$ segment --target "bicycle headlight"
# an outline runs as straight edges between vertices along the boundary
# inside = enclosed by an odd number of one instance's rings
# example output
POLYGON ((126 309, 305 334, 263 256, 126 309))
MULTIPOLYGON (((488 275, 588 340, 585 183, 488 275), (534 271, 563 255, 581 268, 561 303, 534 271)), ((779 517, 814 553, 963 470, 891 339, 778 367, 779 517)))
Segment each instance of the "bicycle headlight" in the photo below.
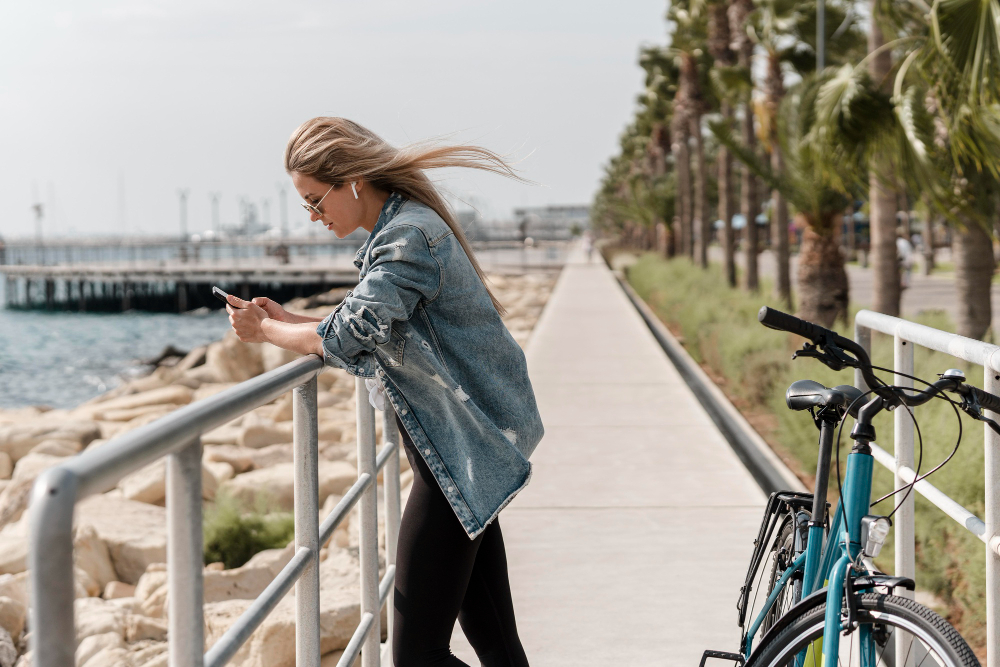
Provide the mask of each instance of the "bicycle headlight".
POLYGON ((875 558, 879 554, 891 527, 891 520, 883 516, 866 515, 861 520, 861 542, 863 546, 863 554, 871 558, 875 558))

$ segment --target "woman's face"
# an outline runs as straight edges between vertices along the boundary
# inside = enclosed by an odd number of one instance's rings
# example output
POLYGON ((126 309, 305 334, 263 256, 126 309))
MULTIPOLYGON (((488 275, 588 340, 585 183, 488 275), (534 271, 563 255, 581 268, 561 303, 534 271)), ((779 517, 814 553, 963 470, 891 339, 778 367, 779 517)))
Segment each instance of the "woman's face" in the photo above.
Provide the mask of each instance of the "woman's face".
POLYGON ((339 238, 343 238, 363 225, 363 208, 355 197, 349 186, 341 186, 330 189, 330 184, 320 182, 314 178, 294 171, 291 175, 293 184, 299 194, 308 204, 317 205, 323 215, 310 211, 310 219, 321 223, 339 238))

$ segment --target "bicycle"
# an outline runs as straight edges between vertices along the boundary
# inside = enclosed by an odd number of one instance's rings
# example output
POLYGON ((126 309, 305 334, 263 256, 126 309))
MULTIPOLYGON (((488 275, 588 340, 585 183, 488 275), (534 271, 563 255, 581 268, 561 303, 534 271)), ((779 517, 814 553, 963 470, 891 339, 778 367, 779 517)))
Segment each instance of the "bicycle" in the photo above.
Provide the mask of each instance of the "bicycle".
MULTIPOLYGON (((811 380, 794 381, 785 394, 789 409, 810 412, 820 431, 815 493, 777 492, 770 495, 737 607, 742 637, 739 653, 705 650, 700 666, 710 658, 730 660, 743 667, 808 666, 849 664, 870 667, 881 665, 979 667, 978 660, 960 634, 940 615, 909 598, 896 595, 897 589, 914 590, 914 580, 877 572, 871 559, 878 556, 891 525, 891 516, 870 515, 873 463, 870 444, 877 438, 872 421, 879 412, 898 408, 906 410, 940 398, 1000 433, 1000 425, 982 414, 983 408, 1000 413, 1000 398, 966 383, 962 371, 950 368, 932 382, 923 390, 887 385, 873 371, 893 371, 873 366, 863 347, 830 330, 765 306, 757 318, 766 327, 796 334, 808 340, 792 357, 812 357, 836 371, 858 368, 868 388, 867 392, 849 385, 828 388, 811 380), (841 431, 848 415, 856 420, 849 437, 854 441, 841 485, 838 427, 841 431), (831 520, 826 500, 832 457, 836 454, 839 500, 831 520), (748 626, 754 582, 766 577, 767 597, 748 626)), ((905 487, 874 501, 882 502, 901 490, 912 494, 914 484, 948 463, 949 458, 905 487)))

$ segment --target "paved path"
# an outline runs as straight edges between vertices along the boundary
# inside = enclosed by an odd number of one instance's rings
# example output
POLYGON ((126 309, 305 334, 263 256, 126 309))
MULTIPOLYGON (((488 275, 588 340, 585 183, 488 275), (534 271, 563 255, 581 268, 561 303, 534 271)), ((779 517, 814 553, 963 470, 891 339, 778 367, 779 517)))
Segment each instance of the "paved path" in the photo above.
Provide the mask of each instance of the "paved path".
MULTIPOLYGON (((519 631, 530 662, 534 666, 641 665, 696 667, 703 649, 737 650, 739 636, 735 605, 766 499, 673 368, 603 262, 586 264, 577 252, 561 275, 527 349, 530 372, 547 433, 533 456, 534 480, 501 515, 519 631)), ((470 665, 479 664, 457 625, 453 650, 470 665)))

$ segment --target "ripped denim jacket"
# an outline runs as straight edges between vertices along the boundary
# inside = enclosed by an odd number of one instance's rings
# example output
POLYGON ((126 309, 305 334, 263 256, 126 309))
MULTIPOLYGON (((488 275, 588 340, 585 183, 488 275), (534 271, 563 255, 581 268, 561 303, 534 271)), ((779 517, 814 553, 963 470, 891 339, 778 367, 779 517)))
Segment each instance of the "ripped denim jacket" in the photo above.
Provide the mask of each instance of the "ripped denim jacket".
POLYGON ((530 480, 531 468, 528 458, 544 433, 528 374, 524 353, 507 330, 465 252, 448 225, 431 208, 393 193, 388 199, 371 234, 359 250, 354 263, 360 268, 359 284, 316 329, 323 340, 325 363, 360 377, 376 378, 470 538, 479 534, 530 480))

